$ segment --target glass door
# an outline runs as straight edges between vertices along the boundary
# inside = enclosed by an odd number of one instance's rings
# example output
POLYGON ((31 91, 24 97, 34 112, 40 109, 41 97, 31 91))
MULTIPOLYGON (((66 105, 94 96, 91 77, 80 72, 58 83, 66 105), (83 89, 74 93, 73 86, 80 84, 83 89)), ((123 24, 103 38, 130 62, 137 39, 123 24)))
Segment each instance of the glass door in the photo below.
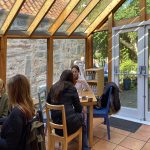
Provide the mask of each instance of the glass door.
POLYGON ((146 65, 148 69, 147 69, 145 73, 147 74, 144 75, 145 81, 145 120, 150 121, 150 26, 148 26, 146 27, 145 42, 146 40, 145 47, 145 67, 146 65))
POLYGON ((116 31, 113 38, 113 45, 114 43, 113 50, 113 60, 112 73, 113 81, 116 82, 120 89, 120 99, 122 107, 120 112, 117 114, 124 117, 135 118, 133 119, 143 120, 144 118, 144 102, 145 100, 143 96, 145 95, 144 92, 144 87, 145 89, 144 83, 143 72, 142 72, 145 66, 144 57, 144 28, 142 27, 137 27, 139 28, 134 28, 116 31))

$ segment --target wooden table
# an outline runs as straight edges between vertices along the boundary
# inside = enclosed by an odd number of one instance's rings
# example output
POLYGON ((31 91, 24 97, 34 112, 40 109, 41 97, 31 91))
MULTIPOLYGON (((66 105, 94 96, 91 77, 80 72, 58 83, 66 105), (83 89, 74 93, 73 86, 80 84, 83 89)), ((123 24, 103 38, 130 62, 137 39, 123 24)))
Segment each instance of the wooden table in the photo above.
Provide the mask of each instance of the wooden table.
MULTIPOLYGON (((88 97, 87 100, 82 100, 82 98, 80 98, 80 101, 82 105, 87 107, 89 112, 89 118, 88 116, 89 121, 88 119, 89 124, 88 127, 89 127, 88 131, 89 139, 89 144, 91 148, 93 145, 93 105, 95 105, 97 101, 95 96, 92 90, 90 88, 88 91, 84 91, 80 92, 80 95, 78 96, 86 96, 88 97), (90 102, 89 103, 88 98, 92 98, 93 100, 90 102)), ((34 106, 37 106, 35 105, 39 104, 39 100, 37 99, 33 99, 34 106)))
POLYGON ((87 96, 88 97, 87 100, 82 100, 84 99, 80 98, 80 101, 82 105, 87 107, 89 111, 89 118, 87 119, 89 119, 88 123, 89 122, 88 128, 89 127, 88 131, 89 135, 88 133, 89 137, 88 135, 89 140, 89 144, 91 148, 93 145, 93 105, 95 105, 97 101, 95 96, 92 90, 91 89, 87 91, 82 91, 82 94, 81 91, 79 96, 84 97, 82 96, 87 96), (90 102, 89 103, 88 98, 92 98, 93 100, 90 102))

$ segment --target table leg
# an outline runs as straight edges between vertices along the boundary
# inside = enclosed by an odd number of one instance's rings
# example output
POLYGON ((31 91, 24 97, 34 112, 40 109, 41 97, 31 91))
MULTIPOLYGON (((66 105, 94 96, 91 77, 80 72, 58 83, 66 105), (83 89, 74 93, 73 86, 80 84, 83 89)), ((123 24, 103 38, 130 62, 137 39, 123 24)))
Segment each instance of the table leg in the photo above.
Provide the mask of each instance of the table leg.
POLYGON ((93 145, 93 105, 90 106, 88 106, 88 110, 89 108, 88 113, 89 111, 88 116, 89 114, 88 119, 89 120, 88 123, 89 123, 88 126, 88 134, 89 144, 91 148, 93 145))

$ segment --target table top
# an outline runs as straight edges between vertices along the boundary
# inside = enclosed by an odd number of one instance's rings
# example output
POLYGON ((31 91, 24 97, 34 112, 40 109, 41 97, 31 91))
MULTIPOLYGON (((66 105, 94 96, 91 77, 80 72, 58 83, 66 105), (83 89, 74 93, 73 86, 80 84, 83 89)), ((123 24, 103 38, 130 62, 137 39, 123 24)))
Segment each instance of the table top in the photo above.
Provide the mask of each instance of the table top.
POLYGON ((91 89, 87 91, 84 91, 80 92, 80 96, 79 94, 81 104, 84 105, 95 105, 97 101, 97 100, 92 90, 91 89), (91 98, 92 98, 92 101, 89 102, 88 99, 91 98))
MULTIPOLYGON (((87 91, 82 91, 79 96, 80 97, 80 101, 82 105, 95 105, 97 101, 95 96, 92 90, 91 89, 87 91), (92 98, 92 102, 91 100, 89 103, 88 98, 92 98), (81 97, 85 97, 86 95, 86 98, 85 99, 81 97)), ((34 98, 33 97, 33 102, 34 106, 38 104, 39 104, 39 100, 34 98)))

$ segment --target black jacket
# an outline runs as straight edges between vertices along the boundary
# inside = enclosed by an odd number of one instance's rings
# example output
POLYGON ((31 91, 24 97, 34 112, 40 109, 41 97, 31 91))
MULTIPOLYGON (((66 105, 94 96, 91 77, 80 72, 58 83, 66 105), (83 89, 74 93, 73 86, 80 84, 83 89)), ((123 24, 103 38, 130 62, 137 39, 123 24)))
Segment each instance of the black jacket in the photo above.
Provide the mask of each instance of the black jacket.
MULTIPOLYGON (((47 100, 48 103, 56 105, 61 105, 63 104, 65 108, 66 117, 67 127, 68 135, 69 135, 75 132, 81 127, 83 122, 83 118, 81 114, 82 110, 82 105, 81 105, 77 91, 73 84, 67 82, 66 81, 65 86, 59 99, 59 100, 54 102, 52 99, 54 90, 58 90, 54 88, 55 85, 52 86, 48 95, 47 100)), ((60 111, 52 111, 52 118, 55 123, 62 124, 62 115, 60 111)), ((60 135, 62 135, 62 131, 58 130, 56 130, 56 133, 60 135)))
POLYGON ((4 123, 1 131, 0 142, 0 150, 23 150, 24 144, 24 142, 22 142, 22 139, 24 135, 24 131, 26 128, 26 119, 24 114, 19 108, 15 107, 10 114, 7 119, 4 123))
POLYGON ((110 83, 107 83, 104 89, 104 91, 101 98, 101 105, 102 107, 106 107, 108 99, 110 87, 112 87, 111 99, 110 103, 110 107, 112 111, 112 113, 115 113, 119 111, 121 107, 121 105, 119 95, 119 89, 117 85, 113 82, 108 82, 110 83))

